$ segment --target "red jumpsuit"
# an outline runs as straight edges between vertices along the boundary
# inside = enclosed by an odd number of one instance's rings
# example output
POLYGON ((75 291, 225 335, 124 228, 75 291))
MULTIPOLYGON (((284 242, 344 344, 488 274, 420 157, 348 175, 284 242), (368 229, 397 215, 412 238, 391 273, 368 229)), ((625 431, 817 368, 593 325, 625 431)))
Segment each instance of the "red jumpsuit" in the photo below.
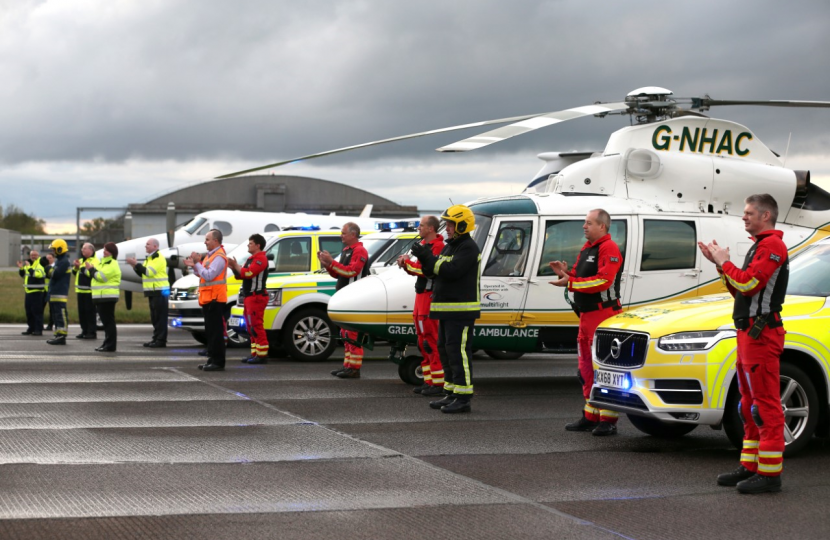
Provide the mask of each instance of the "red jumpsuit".
POLYGON ((261 359, 268 358, 269 344, 263 325, 264 312, 268 302, 268 296, 265 285, 268 274, 268 262, 265 252, 260 251, 249 258, 244 267, 240 269, 240 279, 248 282, 247 287, 243 285, 246 295, 244 299, 244 314, 251 343, 251 357, 257 357, 261 359))
POLYGON ((788 255, 782 231, 770 230, 757 235, 755 244, 748 254, 742 270, 727 260, 719 272, 730 293, 736 298, 734 315, 737 329, 737 375, 741 397, 740 406, 745 432, 740 463, 747 469, 764 476, 777 476, 781 474, 785 447, 784 432, 784 419, 780 391, 780 357, 783 350, 785 332, 779 314, 784 299, 788 274, 788 255), (748 335, 756 316, 771 313, 771 320, 755 340, 748 335))
MULTIPOLYGON (((444 372, 439 355, 437 346, 438 334, 438 320, 429 318, 432 299, 432 280, 423 276, 420 262, 407 259, 404 269, 407 273, 420 278, 416 284, 416 296, 413 316, 418 346, 423 358, 421 364, 424 380, 426 385, 444 387, 444 372), (417 292, 422 288, 422 292, 417 292)), ((438 235, 431 243, 433 254, 438 258, 445 245, 442 236, 438 235)), ((427 244, 423 240, 420 244, 427 244)))
MULTIPOLYGON (((336 291, 368 275, 369 266, 369 258, 368 253, 360 241, 350 246, 345 247, 341 253, 340 262, 334 260, 327 270, 332 277, 337 278, 336 291)), ((363 347, 344 341, 344 368, 358 370, 362 367, 363 353, 363 347)), ((357 332, 341 329, 340 333, 342 337, 356 342, 358 336, 357 332)))
POLYGON ((575 293, 574 303, 579 311, 580 320, 578 338, 578 364, 583 393, 585 399, 584 412, 586 420, 593 422, 605 422, 616 424, 618 417, 618 412, 598 409, 588 404, 594 379, 592 356, 592 342, 598 325, 609 317, 621 312, 618 296, 620 270, 622 265, 622 258, 618 247, 611 238, 610 234, 606 234, 595 242, 586 242, 569 274, 568 290, 575 293), (616 289, 617 296, 610 294, 616 289))

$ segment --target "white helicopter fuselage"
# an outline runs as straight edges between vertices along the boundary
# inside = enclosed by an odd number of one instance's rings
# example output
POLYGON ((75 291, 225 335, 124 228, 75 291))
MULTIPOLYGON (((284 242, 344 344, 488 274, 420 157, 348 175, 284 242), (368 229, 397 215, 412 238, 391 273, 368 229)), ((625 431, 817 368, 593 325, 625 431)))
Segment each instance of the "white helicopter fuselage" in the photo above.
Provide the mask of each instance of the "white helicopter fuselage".
MULTIPOLYGON (((477 349, 520 352, 573 349, 578 322, 561 289, 548 283, 556 278, 547 262, 560 259, 572 264, 585 241, 582 228, 586 213, 599 207, 612 214, 611 236, 621 248, 624 257, 620 298, 624 307, 645 305, 724 291, 715 267, 700 255, 696 242, 714 240, 730 249, 733 259, 740 264, 753 242, 744 230, 742 219, 745 198, 754 193, 770 193, 779 205, 778 226, 792 255, 830 233, 830 204, 810 204, 810 193, 821 199, 827 193, 809 186, 809 174, 784 168, 776 156, 745 127, 732 122, 698 117, 685 117, 621 129, 612 135, 604 152, 569 165, 553 175, 534 193, 469 202, 476 217, 476 228, 472 234, 481 249, 481 316, 476 325, 473 347, 477 349)), ((394 342, 414 343, 415 334, 411 315, 414 302, 414 278, 395 270, 358 281, 335 294, 328 304, 329 316, 338 325, 394 342)))

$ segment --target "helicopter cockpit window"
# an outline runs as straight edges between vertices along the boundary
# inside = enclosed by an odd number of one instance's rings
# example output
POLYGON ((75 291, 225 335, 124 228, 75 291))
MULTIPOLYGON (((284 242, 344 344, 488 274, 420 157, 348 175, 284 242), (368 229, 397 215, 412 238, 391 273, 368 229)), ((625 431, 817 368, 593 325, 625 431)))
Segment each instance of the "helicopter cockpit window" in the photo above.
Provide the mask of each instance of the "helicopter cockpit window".
POLYGON ((226 237, 231 235, 233 231, 232 223, 221 221, 217 221, 213 223, 213 228, 218 230, 226 237))
MULTIPOLYGON (((544 245, 537 272, 537 276, 553 276, 554 272, 549 266, 549 262, 559 260, 567 262, 570 268, 575 262, 579 253, 586 242, 583 229, 584 220, 552 220, 546 222, 544 245)), ((627 240, 627 222, 623 220, 612 220, 610 232, 613 240, 617 244, 624 260, 626 256, 627 240)))
MULTIPOLYGON (((474 214, 475 218, 475 228, 471 234, 479 248, 479 250, 483 250, 486 242, 492 221, 492 217, 478 214, 474 214)), ((446 226, 442 221, 442 227, 446 226)))
POLYGON ((184 225, 184 229, 188 234, 192 234, 198 230, 208 219, 201 217, 194 217, 191 221, 184 225))
POLYGON ((698 249, 695 223, 686 221, 652 220, 643 220, 644 225, 643 238, 643 249, 640 270, 645 271, 687 269, 694 268, 698 249))
POLYGON ((483 273, 484 276, 519 276, 524 275, 531 239, 532 225, 531 221, 511 221, 501 223, 483 273))

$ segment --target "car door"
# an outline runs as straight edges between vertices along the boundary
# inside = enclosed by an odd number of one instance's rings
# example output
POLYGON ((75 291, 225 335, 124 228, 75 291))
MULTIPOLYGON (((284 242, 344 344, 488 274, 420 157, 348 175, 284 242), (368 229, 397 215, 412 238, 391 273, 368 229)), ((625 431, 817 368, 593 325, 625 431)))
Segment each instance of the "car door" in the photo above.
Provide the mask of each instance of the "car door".
POLYGON ((481 261, 481 278, 480 285, 482 314, 478 324, 476 346, 481 348, 500 350, 514 350, 516 342, 521 332, 515 331, 526 326, 522 321, 521 312, 528 291, 531 272, 531 262, 536 256, 536 239, 539 219, 535 216, 495 218, 491 228, 494 232, 485 246, 481 261))
POLYGON ((701 272, 701 255, 697 247, 699 224, 697 218, 686 216, 640 216, 637 221, 638 231, 638 241, 633 252, 633 268, 629 275, 630 285, 625 303, 633 307, 660 301, 683 295, 697 295, 701 272))

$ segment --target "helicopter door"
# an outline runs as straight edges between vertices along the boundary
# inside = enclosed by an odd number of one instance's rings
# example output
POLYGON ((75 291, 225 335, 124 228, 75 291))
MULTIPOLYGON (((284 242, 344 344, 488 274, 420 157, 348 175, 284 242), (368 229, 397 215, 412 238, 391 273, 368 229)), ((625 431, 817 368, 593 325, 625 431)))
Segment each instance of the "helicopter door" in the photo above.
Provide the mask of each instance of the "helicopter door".
POLYGON ((701 272, 701 257, 697 245, 699 224, 697 218, 681 217, 639 217, 638 222, 639 243, 631 248, 633 269, 629 274, 629 295, 625 303, 631 307, 666 300, 680 296, 697 295, 701 272))
POLYGON ((482 254, 481 265, 482 273, 480 283, 482 313, 476 328, 477 347, 498 350, 510 350, 515 344, 521 332, 516 330, 526 326, 521 321, 521 308, 525 301, 531 269, 530 261, 534 259, 536 247, 536 233, 538 217, 524 217, 496 218, 490 230, 496 232, 489 239, 482 254))
MULTIPOLYGON (((557 260, 566 261, 571 268, 586 241, 583 229, 585 215, 566 217, 542 217, 540 237, 536 242, 542 247, 533 261, 528 294, 522 314, 522 321, 530 328, 535 330, 534 334, 542 343, 544 349, 568 349, 576 339, 578 320, 566 299, 566 288, 550 285, 557 277, 547 263, 557 260)), ((631 216, 613 216, 610 234, 619 247, 624 261, 621 289, 621 298, 625 299, 631 281, 627 275, 631 267, 628 254, 630 250, 631 216)))

